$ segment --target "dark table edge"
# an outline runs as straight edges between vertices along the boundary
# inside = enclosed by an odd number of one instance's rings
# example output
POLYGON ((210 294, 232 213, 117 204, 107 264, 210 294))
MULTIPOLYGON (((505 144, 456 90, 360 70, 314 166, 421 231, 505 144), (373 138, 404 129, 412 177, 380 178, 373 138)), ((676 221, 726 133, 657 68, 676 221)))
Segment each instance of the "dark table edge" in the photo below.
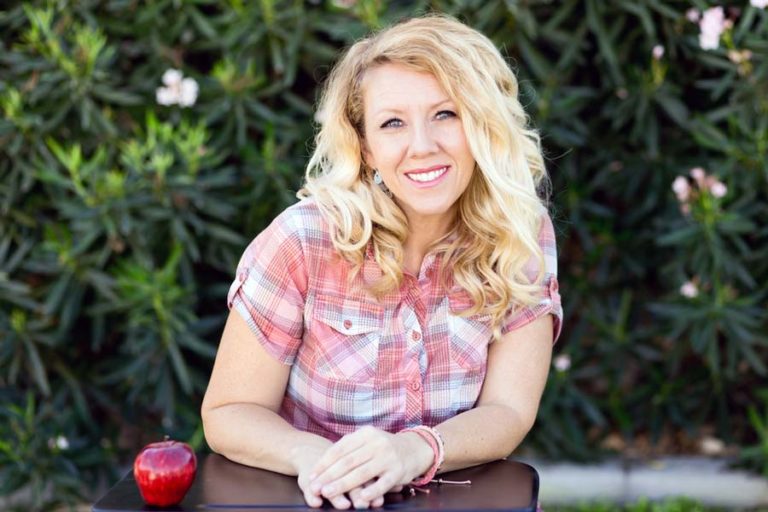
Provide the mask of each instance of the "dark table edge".
MULTIPOLYGON (((533 480, 532 502, 525 508, 506 508, 502 509, 498 508, 489 509, 483 508, 459 509, 450 509, 450 512, 535 512, 537 508, 540 483, 538 472, 529 464, 515 460, 516 463, 526 466, 532 474, 533 480)), ((323 510, 335 510, 331 507, 316 508, 285 505, 265 505, 261 506, 257 505, 219 504, 201 504, 194 508, 201 511, 210 510, 251 509, 252 510, 269 509, 314 511, 323 510)), ((406 510, 409 508, 402 503, 397 504, 392 504, 370 510, 406 510)), ((102 508, 96 509, 97 501, 91 507, 91 512, 125 512, 124 510, 107 508, 102 508)), ((132 468, 108 490, 106 494, 119 485, 121 481, 133 473, 132 468)), ((148 506, 144 508, 148 511, 161 511, 165 509, 161 508, 148 506)), ((431 509, 413 509, 422 512, 429 512, 431 509)))

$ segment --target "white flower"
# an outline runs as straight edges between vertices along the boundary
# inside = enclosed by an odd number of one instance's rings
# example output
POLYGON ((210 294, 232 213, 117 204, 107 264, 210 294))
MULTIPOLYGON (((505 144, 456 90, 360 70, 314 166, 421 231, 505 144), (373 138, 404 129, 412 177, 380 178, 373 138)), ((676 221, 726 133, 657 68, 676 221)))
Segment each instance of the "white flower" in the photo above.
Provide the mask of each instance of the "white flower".
POLYGON ((166 106, 175 104, 177 95, 173 90, 169 88, 161 87, 156 90, 156 100, 158 104, 166 106))
POLYGON ((196 81, 191 78, 183 78, 181 71, 174 69, 169 69, 162 75, 162 81, 166 87, 161 87, 156 90, 156 100, 159 104, 168 106, 169 105, 177 104, 183 107, 188 107, 194 105, 198 95, 199 87, 196 81))
POLYGON ((698 296, 699 292, 697 285, 691 281, 686 281, 680 288, 680 294, 688 298, 694 298, 698 296))
POLYGON ((710 191, 713 196, 717 198, 723 198, 727 193, 727 186, 719 181, 715 181, 710 187, 710 191))
POLYGON ((183 76, 182 71, 171 68, 164 72, 162 77, 162 81, 166 86, 170 87, 178 83, 182 80, 183 76))
POLYGON ((672 189, 675 193, 679 201, 683 202, 687 201, 690 195, 690 186, 687 179, 683 176, 678 176, 674 181, 672 185, 672 189))
POLYGON ((701 452, 705 455, 712 456, 722 455, 725 450, 725 443, 721 440, 715 437, 711 436, 707 436, 702 438, 700 442, 700 448, 701 452))
POLYGON ((725 15, 722 7, 718 6, 705 10, 699 22, 701 32, 699 36, 699 43, 702 49, 707 50, 717 49, 719 46, 720 38, 726 27, 725 15))
POLYGON ((700 17, 700 12, 695 8, 689 8, 686 12, 685 16, 690 22, 695 23, 699 21, 700 17))
POLYGON ((564 372, 568 370, 571 366, 571 360, 569 355, 565 354, 562 354, 555 357, 553 363, 555 369, 559 372, 564 372))
POLYGON ((768 6, 768 0, 750 0, 750 5, 757 8, 764 9, 768 6))
POLYGON ((57 448, 60 450, 67 450, 69 447, 69 443, 67 438, 62 435, 58 435, 55 439, 51 438, 48 441, 48 447, 51 449, 57 448))
POLYGON ((699 37, 699 41, 700 47, 704 50, 716 50, 719 46, 719 35, 706 34, 702 32, 699 37))
POLYGON ((664 46, 660 45, 655 45, 652 50, 652 54, 654 59, 659 60, 664 56, 665 50, 664 46))

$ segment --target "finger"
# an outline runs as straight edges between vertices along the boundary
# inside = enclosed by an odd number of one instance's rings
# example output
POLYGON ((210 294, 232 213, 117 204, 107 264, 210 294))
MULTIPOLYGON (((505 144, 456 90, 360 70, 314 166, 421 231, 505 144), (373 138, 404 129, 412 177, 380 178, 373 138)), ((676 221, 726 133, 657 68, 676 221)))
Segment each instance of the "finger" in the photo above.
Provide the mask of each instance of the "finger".
POLYGON ((309 483, 304 482, 302 477, 298 479, 299 486, 306 502, 310 507, 317 508, 322 506, 323 501, 322 497, 318 494, 312 492, 308 484, 309 483))
POLYGON ((366 509, 372 506, 377 506, 370 502, 362 499, 361 496, 363 490, 375 482, 375 479, 370 479, 364 486, 358 487, 354 489, 348 493, 353 505, 357 509, 366 509))
POLYGON ((387 492, 390 493, 397 493, 402 492, 403 488, 404 488, 403 485, 397 485, 395 486, 387 492))
POLYGON ((383 506, 385 500, 384 496, 378 496, 371 500, 367 500, 363 498, 363 491, 375 482, 375 480, 370 480, 364 487, 355 489, 348 494, 352 500, 353 506, 357 509, 377 508, 383 506))
POLYGON ((334 507, 334 508, 343 510, 347 509, 351 506, 351 502, 343 495, 338 496, 333 498, 329 500, 334 507))
POLYGON ((303 494, 305 501, 310 507, 314 508, 318 508, 322 506, 323 502, 323 498, 312 493, 307 489, 303 494))
POLYGON ((363 488, 361 487, 357 487, 349 492, 348 495, 352 503, 352 506, 356 509, 365 509, 369 508, 370 503, 368 501, 362 500, 360 496, 362 492, 363 488))
POLYGON ((372 501, 379 497, 381 497, 395 487, 396 482, 392 474, 388 472, 378 478, 376 482, 366 487, 361 494, 361 499, 369 501, 372 501))
MULTIPOLYGON (((385 470, 375 461, 370 461, 357 467, 338 478, 322 486, 320 493, 325 496, 330 498, 350 491, 358 487, 362 487, 371 480, 379 476, 385 470)), ((373 498, 367 498, 368 502, 373 498)))
POLYGON ((329 467, 336 463, 340 459, 356 451, 365 446, 365 441, 367 430, 362 430, 349 434, 343 437, 324 452, 310 472, 310 481, 314 480, 319 476, 329 467))
POLYGON ((369 479, 376 475, 374 474, 366 477, 365 473, 360 473, 358 477, 350 478, 357 473, 360 468, 369 463, 372 458, 372 454, 367 450, 359 449, 345 456, 327 468, 314 479, 310 481, 310 486, 313 492, 320 493, 329 486, 335 487, 340 480, 347 478, 343 484, 343 488, 336 491, 328 491, 337 494, 345 492, 355 487, 361 486, 369 479))

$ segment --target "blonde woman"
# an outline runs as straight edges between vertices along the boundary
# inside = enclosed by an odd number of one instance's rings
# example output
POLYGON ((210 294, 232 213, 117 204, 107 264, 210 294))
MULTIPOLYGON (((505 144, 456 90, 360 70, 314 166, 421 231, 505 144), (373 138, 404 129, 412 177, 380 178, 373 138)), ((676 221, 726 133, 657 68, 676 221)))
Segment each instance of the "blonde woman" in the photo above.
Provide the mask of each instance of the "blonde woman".
POLYGON ((317 113, 321 123, 299 202, 286 210, 246 248, 228 297, 229 314, 202 408, 206 439, 213 450, 236 462, 296 476, 308 505, 319 508, 325 498, 338 509, 381 507, 385 494, 406 485, 426 485, 436 473, 459 469, 506 457, 517 447, 533 424, 548 373, 552 344, 559 334, 562 315, 557 287, 555 241, 551 222, 536 191, 547 181, 538 136, 527 125, 527 118, 519 102, 517 81, 497 49, 485 36, 449 17, 433 15, 399 23, 353 45, 330 73, 317 113))

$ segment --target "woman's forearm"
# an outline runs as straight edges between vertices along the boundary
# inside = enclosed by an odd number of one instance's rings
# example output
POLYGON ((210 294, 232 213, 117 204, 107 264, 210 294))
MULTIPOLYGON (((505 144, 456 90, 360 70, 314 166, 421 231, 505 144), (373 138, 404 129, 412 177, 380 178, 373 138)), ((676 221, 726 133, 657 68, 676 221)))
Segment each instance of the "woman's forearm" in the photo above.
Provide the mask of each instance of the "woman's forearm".
POLYGON ((245 403, 234 403, 203 410, 202 417, 206 440, 212 450, 236 462, 293 476, 297 476, 303 455, 324 450, 331 445, 330 441, 320 436, 298 430, 292 426, 272 410, 255 404, 245 403))
POLYGON ((445 444, 445 460, 439 473, 461 469, 504 458, 510 454, 522 441, 532 425, 531 420, 526 420, 512 408, 506 406, 488 404, 471 409, 452 418, 436 426, 445 444))

